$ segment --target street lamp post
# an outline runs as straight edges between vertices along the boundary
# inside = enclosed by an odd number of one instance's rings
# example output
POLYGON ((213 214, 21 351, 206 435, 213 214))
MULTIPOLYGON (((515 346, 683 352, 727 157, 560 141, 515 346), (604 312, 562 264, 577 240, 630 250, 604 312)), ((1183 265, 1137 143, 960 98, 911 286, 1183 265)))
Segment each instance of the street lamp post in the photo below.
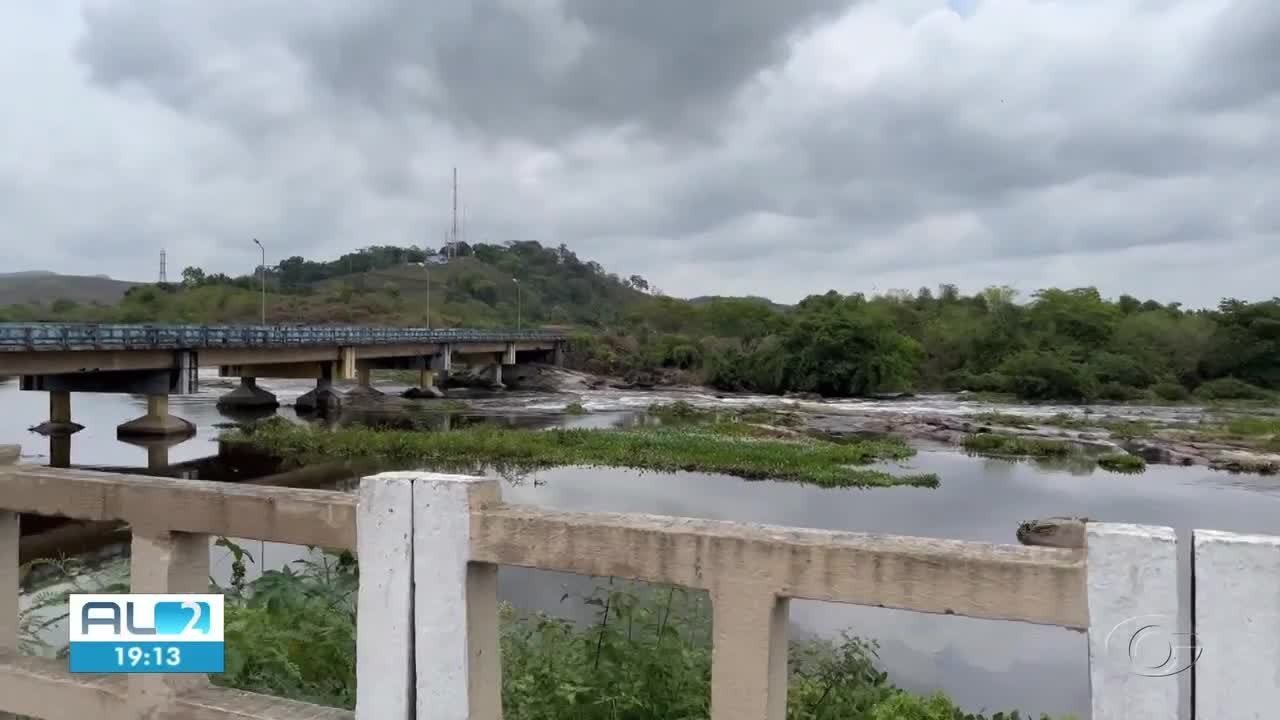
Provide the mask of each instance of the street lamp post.
POLYGON ((266 269, 265 262, 265 248, 258 239, 254 238, 253 242, 261 249, 262 257, 260 268, 261 280, 261 323, 265 326, 266 287, 266 280, 265 273, 266 269))
POLYGON ((520 281, 516 278, 512 278, 512 282, 516 284, 517 290, 517 330, 520 330, 522 326, 522 313, 521 290, 520 281))
POLYGON ((424 252, 424 258, 423 265, 426 272, 426 324, 427 330, 431 328, 430 306, 431 302, 430 266, 427 257, 424 252))

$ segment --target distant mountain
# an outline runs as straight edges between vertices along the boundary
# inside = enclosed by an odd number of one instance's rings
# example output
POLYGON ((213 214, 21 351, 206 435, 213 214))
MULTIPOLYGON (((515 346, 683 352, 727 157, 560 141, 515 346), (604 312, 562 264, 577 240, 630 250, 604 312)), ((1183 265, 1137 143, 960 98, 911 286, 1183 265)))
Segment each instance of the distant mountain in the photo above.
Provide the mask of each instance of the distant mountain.
POLYGON ((50 271, 36 270, 34 271, 23 271, 8 273, 0 273, 0 279, 13 278, 47 277, 58 274, 50 271))
POLYGON ((33 303, 50 305, 61 298, 78 303, 94 303, 113 304, 121 300, 126 291, 140 283, 116 280, 104 275, 87 276, 64 275, 46 271, 26 271, 0 274, 0 306, 33 303))

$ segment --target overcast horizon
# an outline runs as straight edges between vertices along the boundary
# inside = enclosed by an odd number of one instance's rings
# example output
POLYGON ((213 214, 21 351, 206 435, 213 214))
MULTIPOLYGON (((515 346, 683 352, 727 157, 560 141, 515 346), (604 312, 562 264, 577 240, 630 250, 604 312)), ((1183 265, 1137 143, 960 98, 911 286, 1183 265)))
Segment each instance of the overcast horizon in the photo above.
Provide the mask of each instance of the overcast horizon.
POLYGON ((1102 293, 1206 307, 1225 297, 1262 301, 1278 294, 1269 280, 1280 275, 1280 70, 1280 4, 1258 0, 721 0, 545 0, 240 2, 108 0, 0 4, 0 68, 11 102, 0 118, 0 196, 7 272, 38 270, 154 281, 163 248, 171 278, 189 264, 232 275, 253 272, 261 238, 271 264, 292 254, 323 261, 365 245, 442 245, 449 225, 451 172, 458 167, 464 241, 561 243, 623 277, 638 273, 671 296, 756 295, 787 303, 830 289, 868 293, 952 283, 967 292, 1008 284, 1027 296, 1038 288, 1096 286, 1102 293))

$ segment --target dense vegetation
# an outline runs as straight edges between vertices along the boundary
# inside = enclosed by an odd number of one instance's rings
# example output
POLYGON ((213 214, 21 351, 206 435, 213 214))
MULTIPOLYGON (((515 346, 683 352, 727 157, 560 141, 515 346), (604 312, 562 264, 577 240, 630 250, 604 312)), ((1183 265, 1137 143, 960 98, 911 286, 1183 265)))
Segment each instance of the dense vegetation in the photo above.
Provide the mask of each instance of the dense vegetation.
MULTIPOLYGON (((642 378, 704 382, 722 389, 771 393, 804 392, 843 396, 910 390, 962 390, 1013 395, 1031 401, 1164 401, 1269 400, 1280 387, 1280 299, 1251 303, 1227 298, 1216 309, 1194 310, 1125 296, 1109 301, 1092 288, 1041 290, 1022 303, 1010 288, 992 288, 967 296, 952 286, 868 297, 827 292, 786 308, 758 298, 701 298, 691 301, 666 297, 641 277, 621 278, 561 247, 522 243, 464 246, 444 265, 439 254, 416 248, 370 247, 324 263, 292 256, 267 270, 267 321, 489 327, 515 325, 568 327, 575 333, 569 361, 583 370, 642 378)), ((53 320, 203 322, 254 322, 261 312, 257 276, 208 275, 198 268, 186 268, 180 284, 137 286, 117 306, 81 305, 68 300, 0 308, 0 320, 53 320)))
MULTIPOLYGON (((625 588, 611 584, 580 600, 597 611, 594 623, 576 624, 546 615, 519 612, 504 603, 500 616, 503 715, 510 720, 695 720, 709 716, 711 656, 711 620, 707 596, 671 588, 625 588)), ((327 554, 245 583, 245 559, 253 560, 248 551, 222 538, 234 556, 229 587, 212 587, 226 597, 225 635, 227 647, 225 672, 212 678, 220 685, 346 709, 354 708, 356 684, 355 654, 357 563, 349 553, 327 554)), ((837 641, 819 639, 791 642, 787 720, 987 720, 989 716, 964 713, 942 694, 921 697, 896 688, 878 665, 876 644, 848 635, 837 641)), ((26 644, 35 650, 37 627, 65 618, 66 593, 43 593, 21 618, 26 644)), ((127 591, 127 580, 114 579, 104 588, 90 586, 75 569, 69 574, 77 592, 127 591)), ((998 713, 988 720, 1018 720, 1019 715, 998 713)))
POLYGON ((1010 290, 990 290, 970 297, 945 286, 937 296, 928 291, 868 298, 831 293, 809 297, 785 313, 760 302, 721 300, 696 307, 666 298, 655 299, 631 332, 609 338, 579 337, 587 367, 603 370, 629 366, 697 369, 708 384, 724 389, 854 395, 912 389, 957 390, 1009 394, 1029 401, 1175 401, 1268 400, 1280 386, 1280 300, 1255 303, 1226 300, 1215 310, 1190 311, 1124 296, 1112 303, 1092 289, 1039 291, 1028 303, 1016 303, 1010 290))
POLYGON ((522 430, 479 425, 445 433, 347 428, 328 430, 275 419, 222 436, 229 443, 248 443, 280 455, 296 458, 375 458, 388 463, 430 464, 441 469, 473 469, 482 465, 515 472, 555 466, 610 466, 670 472, 685 471, 720 473, 745 478, 804 482, 826 487, 860 487, 906 485, 936 487, 939 479, 933 474, 906 475, 859 467, 879 460, 908 458, 914 451, 903 442, 888 440, 838 443, 804 436, 770 437, 776 431, 734 418, 625 430, 522 430))

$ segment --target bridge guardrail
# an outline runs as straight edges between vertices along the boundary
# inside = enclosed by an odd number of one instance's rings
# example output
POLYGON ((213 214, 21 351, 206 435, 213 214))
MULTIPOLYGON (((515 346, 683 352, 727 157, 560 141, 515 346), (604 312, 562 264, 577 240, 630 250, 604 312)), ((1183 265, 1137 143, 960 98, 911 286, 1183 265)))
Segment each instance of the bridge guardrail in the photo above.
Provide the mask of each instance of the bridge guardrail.
POLYGON ((564 340, 565 334, 538 330, 487 330, 344 326, 238 325, 144 325, 110 324, 10 323, 0 323, 0 352, 111 350, 147 349, 184 349, 324 345, 366 345, 459 342, 506 342, 526 340, 564 340))
POLYGON ((361 558, 357 641, 357 716, 373 720, 439 717, 496 720, 501 717, 496 577, 498 566, 515 566, 677 585, 709 592, 714 613, 710 720, 785 720, 789 600, 795 598, 976 618, 1026 622, 1087 631, 1093 718, 1177 718, 1183 678, 1191 678, 1199 717, 1267 717, 1280 705, 1280 688, 1272 682, 1280 662, 1280 615, 1273 600, 1280 591, 1280 538, 1193 531, 1194 605, 1191 610, 1192 658, 1181 658, 1166 633, 1156 655, 1175 665, 1140 666, 1153 639, 1151 629, 1177 629, 1179 547, 1172 528, 1090 522, 1084 548, 1049 548, 806 529, 641 514, 577 513, 504 503, 497 479, 418 472, 387 473, 363 479, 358 496, 334 491, 289 489, 37 467, 0 469, 0 711, 54 720, 137 718, 139 705, 159 700, 180 717, 197 710, 203 720, 349 719, 351 713, 210 686, 203 677, 149 676, 128 680, 70 675, 64 662, 16 655, 18 512, 130 524, 133 534, 132 575, 136 592, 206 592, 209 568, 178 566, 207 562, 210 535, 356 550, 361 558))

